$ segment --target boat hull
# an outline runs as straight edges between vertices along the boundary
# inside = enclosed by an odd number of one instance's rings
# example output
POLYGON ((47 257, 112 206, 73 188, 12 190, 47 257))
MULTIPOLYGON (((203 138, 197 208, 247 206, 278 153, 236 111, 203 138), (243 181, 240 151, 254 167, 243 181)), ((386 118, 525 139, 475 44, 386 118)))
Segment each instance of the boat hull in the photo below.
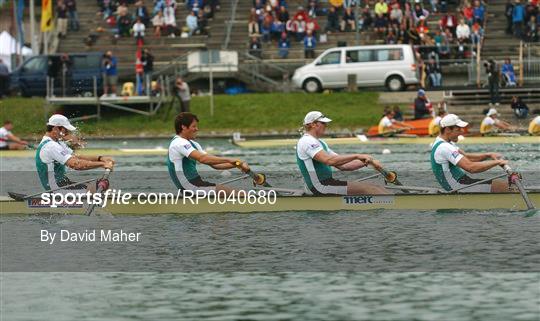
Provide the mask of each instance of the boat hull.
MULTIPOLYGON (((521 195, 514 193, 503 193, 493 194, 487 193, 461 194, 409 194, 369 196, 345 196, 323 197, 304 196, 292 197, 278 197, 275 204, 235 204, 229 203, 221 204, 217 202, 211 204, 208 199, 201 200, 197 205, 188 200, 185 204, 181 200, 176 204, 163 204, 158 205, 142 204, 136 204, 125 205, 115 204, 109 205, 104 208, 98 208, 98 212, 110 213, 116 215, 159 214, 191 214, 214 213, 234 213, 308 211, 326 212, 337 211, 361 211, 382 209, 390 210, 485 210, 504 209, 514 211, 527 210, 521 195)), ((2 215, 12 215, 46 213, 73 214, 84 214, 84 208, 65 208, 29 207, 27 202, 2 199, 0 205, 2 215)), ((529 197, 536 206, 540 205, 540 192, 530 192, 529 197)))

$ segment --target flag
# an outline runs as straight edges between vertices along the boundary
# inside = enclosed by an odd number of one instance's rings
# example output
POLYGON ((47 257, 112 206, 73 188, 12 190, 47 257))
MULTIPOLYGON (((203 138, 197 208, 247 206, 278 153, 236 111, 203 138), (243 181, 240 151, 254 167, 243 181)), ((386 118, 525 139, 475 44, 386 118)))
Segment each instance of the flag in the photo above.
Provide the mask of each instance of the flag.
POLYGON ((24 30, 23 26, 24 8, 24 0, 19 0, 16 6, 17 6, 16 15, 16 19, 18 31, 18 40, 21 47, 24 45, 24 30))
POLYGON ((42 0, 42 6, 41 27, 41 31, 43 32, 47 32, 52 30, 53 28, 53 19, 52 4, 52 0, 42 0))

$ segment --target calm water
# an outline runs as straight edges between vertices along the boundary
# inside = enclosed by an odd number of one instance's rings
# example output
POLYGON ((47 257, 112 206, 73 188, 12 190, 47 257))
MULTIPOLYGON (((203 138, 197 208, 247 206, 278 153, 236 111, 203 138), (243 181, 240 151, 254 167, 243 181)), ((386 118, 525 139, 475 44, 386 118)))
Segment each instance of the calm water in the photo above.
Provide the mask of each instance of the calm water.
MULTIPOLYGON (((540 249, 538 242, 540 215, 495 211, 449 212, 373 211, 359 212, 192 215, 67 217, 63 216, 18 216, 0 217, 2 251, 1 296, 1 320, 155 320, 159 319, 268 320, 540 320, 540 249), (97 244, 84 243, 48 245, 38 240, 43 229, 53 232, 62 230, 109 229, 142 232, 140 243, 97 244)), ((372 153, 389 168, 399 172, 405 184, 436 186, 429 172, 428 146, 371 146, 364 148, 335 146, 337 152, 372 153), (392 154, 382 154, 383 148, 389 148, 392 154)), ((218 153, 247 159, 255 169, 264 169, 275 186, 300 187, 293 150, 241 150, 223 141, 203 141, 218 153)), ((169 182, 156 178, 163 169, 163 156, 118 157, 118 170, 112 178, 115 186, 133 190, 158 191, 172 188, 169 182)), ((538 145, 489 145, 490 150, 502 152, 522 172, 530 185, 537 185, 540 155, 538 145)), ((8 189, 29 193, 38 191, 23 180, 36 180, 33 173, 21 173, 33 169, 33 159, 2 159, 0 165, 4 177, 0 186, 1 195, 8 189), (18 179, 5 179, 15 171, 18 179)), ((126 147, 156 146, 155 141, 115 142, 126 147)), ((218 174, 209 175, 216 181, 237 176, 234 170, 231 176, 218 174)), ((483 146, 464 146, 469 151, 483 151, 483 146)), ((356 176, 368 175, 372 171, 366 170, 356 176)), ((95 146, 112 143, 98 142, 95 146)), ((166 139, 158 145, 166 146, 166 139)))

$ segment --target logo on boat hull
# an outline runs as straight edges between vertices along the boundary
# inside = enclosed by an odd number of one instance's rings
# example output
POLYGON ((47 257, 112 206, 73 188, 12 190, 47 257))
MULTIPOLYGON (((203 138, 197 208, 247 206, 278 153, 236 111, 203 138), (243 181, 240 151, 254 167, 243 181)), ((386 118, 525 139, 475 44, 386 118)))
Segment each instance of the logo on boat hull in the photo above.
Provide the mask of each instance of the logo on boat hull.
POLYGON ((394 196, 382 196, 362 195, 356 196, 343 196, 343 203, 346 205, 370 205, 383 204, 387 205, 390 204, 394 204, 394 196))
POLYGON ((68 204, 66 203, 57 205, 56 207, 52 207, 50 204, 46 204, 42 199, 38 198, 27 199, 27 207, 30 208, 83 208, 83 204, 68 204))

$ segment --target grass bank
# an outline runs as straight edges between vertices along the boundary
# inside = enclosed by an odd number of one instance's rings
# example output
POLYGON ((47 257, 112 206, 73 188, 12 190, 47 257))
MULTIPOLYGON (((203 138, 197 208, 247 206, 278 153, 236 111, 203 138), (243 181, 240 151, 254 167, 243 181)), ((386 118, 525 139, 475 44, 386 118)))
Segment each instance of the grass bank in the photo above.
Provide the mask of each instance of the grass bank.
MULTIPOLYGON (((276 94, 249 94, 232 96, 226 95, 215 95, 215 109, 214 116, 210 117, 210 97, 193 97, 191 105, 191 110, 199 116, 201 133, 208 134, 230 133, 236 131, 244 133, 292 133, 298 129, 305 114, 311 110, 319 110, 334 120, 331 126, 331 131, 354 130, 369 127, 377 122, 384 107, 378 104, 378 93, 369 92, 365 93, 338 93, 310 95, 302 93, 276 94)), ((173 111, 167 116, 167 111, 164 107, 155 117, 130 114, 125 112, 107 111, 101 121, 91 120, 77 123, 85 136, 100 136, 131 135, 135 136, 168 135, 173 131, 173 111)), ((16 97, 0 101, 0 120, 11 119, 15 125, 15 133, 22 136, 39 136, 43 133, 45 114, 43 107, 43 99, 34 98, 30 99, 16 97)), ((70 110, 58 110, 69 117, 70 110)))

